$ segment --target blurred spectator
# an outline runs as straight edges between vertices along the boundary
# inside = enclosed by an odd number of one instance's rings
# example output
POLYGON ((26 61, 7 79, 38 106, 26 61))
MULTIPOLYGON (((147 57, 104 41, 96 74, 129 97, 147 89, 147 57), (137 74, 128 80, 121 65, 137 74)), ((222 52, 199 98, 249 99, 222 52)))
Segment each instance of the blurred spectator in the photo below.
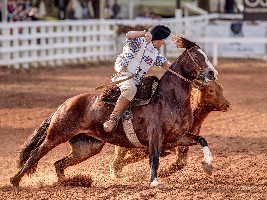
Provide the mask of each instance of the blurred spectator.
POLYGON ((95 15, 95 13, 93 5, 93 0, 89 0, 88 3, 88 7, 89 17, 92 18, 96 18, 95 15))
POLYGON ((24 9, 28 12, 30 9, 31 11, 32 6, 30 1, 28 0, 24 0, 24 9))
POLYGON ((112 16, 112 10, 109 0, 105 0, 104 11, 104 18, 106 19, 110 19, 112 16))
POLYGON ((2 21, 2 2, 0 2, 0 21, 2 21))
POLYGON ((92 2, 94 0, 88 0, 87 7, 88 5, 88 12, 89 18, 95 18, 95 14, 92 2))
POLYGON ((67 7, 67 19, 71 19, 72 20, 76 19, 75 14, 75 9, 74 5, 72 1, 70 1, 67 7))
POLYGON ((89 15, 88 2, 87 4, 84 0, 82 3, 82 18, 85 19, 89 19, 89 15))
POLYGON ((225 3, 225 8, 224 6, 225 12, 225 13, 229 13, 230 14, 234 13, 234 9, 235 1, 233 0, 226 0, 225 3))
POLYGON ((145 10, 136 18, 139 19, 147 19, 145 18, 154 19, 161 19, 161 16, 155 13, 152 8, 145 8, 145 10))
POLYGON ((30 1, 28 0, 20 0, 14 1, 16 0, 12 0, 7 2, 7 20, 12 22, 13 21, 20 21, 31 20, 28 18, 28 14, 32 8, 32 5, 30 1))
POLYGON ((117 0, 114 0, 114 5, 113 3, 112 9, 113 13, 112 18, 117 19, 119 18, 119 14, 121 9, 121 7, 118 3, 117 0))
POLYGON ((66 14, 67 6, 69 2, 70 1, 62 0, 55 0, 55 6, 57 10, 57 18, 61 20, 66 18, 66 14))
POLYGON ((34 7, 28 12, 27 16, 28 14, 28 19, 31 21, 36 21, 40 20, 39 16, 38 15, 38 8, 34 7))
POLYGON ((94 12, 94 18, 100 18, 100 8, 99 10, 100 6, 100 0, 92 0, 92 4, 94 12))

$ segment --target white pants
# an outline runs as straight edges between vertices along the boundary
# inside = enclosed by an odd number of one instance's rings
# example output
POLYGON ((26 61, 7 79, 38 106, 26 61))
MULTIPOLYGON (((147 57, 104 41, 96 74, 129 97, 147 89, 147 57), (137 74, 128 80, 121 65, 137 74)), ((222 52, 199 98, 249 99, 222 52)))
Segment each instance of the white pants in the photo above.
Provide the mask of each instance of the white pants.
MULTIPOLYGON (((134 97, 137 91, 136 83, 136 79, 135 81, 133 77, 132 79, 130 79, 116 85, 120 88, 121 94, 122 96, 128 100, 131 101, 134 97)), ((121 73, 119 76, 117 75, 112 78, 112 81, 116 81, 125 79, 131 75, 132 74, 126 73, 121 73)))
POLYGON ((136 88, 135 81, 132 79, 128 79, 130 80, 127 80, 119 84, 118 85, 119 89, 120 87, 121 95, 130 101, 133 99, 137 91, 137 86, 136 88))

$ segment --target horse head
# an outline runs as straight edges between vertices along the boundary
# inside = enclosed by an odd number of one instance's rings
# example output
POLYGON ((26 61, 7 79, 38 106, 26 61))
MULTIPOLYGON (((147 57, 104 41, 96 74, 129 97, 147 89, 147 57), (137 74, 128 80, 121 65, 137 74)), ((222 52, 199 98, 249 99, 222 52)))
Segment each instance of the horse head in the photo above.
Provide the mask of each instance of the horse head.
POLYGON ((180 57, 180 63, 176 62, 177 64, 178 65, 173 68, 178 67, 176 68, 182 67, 182 72, 186 78, 192 81, 197 79, 202 81, 202 83, 207 83, 208 81, 215 80, 218 74, 217 70, 214 67, 209 60, 207 56, 204 52, 197 44, 186 39, 182 37, 176 36, 173 39, 173 40, 178 48, 184 48, 186 49, 180 57))

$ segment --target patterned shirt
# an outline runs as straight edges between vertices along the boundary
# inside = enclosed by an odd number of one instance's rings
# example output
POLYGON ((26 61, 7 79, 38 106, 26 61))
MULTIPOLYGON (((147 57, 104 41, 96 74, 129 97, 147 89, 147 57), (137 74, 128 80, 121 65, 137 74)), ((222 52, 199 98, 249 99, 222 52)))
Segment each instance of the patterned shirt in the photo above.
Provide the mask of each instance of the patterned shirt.
POLYGON ((130 74, 135 74, 139 63, 141 59, 142 59, 140 66, 141 71, 140 71, 136 77, 138 83, 140 79, 144 74, 146 74, 152 65, 153 66, 157 66, 162 67, 163 65, 167 60, 164 56, 162 56, 159 52, 154 46, 152 42, 148 44, 146 49, 145 50, 146 41, 144 37, 137 37, 139 38, 132 39, 128 39, 126 40, 126 44, 123 49, 123 53, 118 56, 115 63, 115 70, 118 72, 124 72, 128 73, 128 76, 132 75, 130 74), (143 60, 142 57, 144 51, 144 55, 143 60))

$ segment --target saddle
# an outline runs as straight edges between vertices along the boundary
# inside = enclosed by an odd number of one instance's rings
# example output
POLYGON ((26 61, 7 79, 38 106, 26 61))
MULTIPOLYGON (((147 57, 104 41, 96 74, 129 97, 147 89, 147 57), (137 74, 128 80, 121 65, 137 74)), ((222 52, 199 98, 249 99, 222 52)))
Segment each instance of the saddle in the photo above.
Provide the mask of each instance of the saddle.
MULTIPOLYGON (((133 125, 132 120, 133 118, 132 107, 140 106, 145 105, 149 103, 158 86, 159 80, 156 76, 150 76, 142 79, 140 83, 137 87, 137 92, 134 98, 130 103, 129 107, 125 110, 121 116, 123 129, 127 138, 134 146, 139 147, 144 147, 140 142, 136 135, 133 125)), ((109 104, 113 104, 115 105, 121 93, 119 87, 117 86, 113 86, 106 89, 100 94, 99 99, 101 101, 109 104)))
MULTIPOLYGON (((137 92, 134 98, 131 102, 131 106, 139 106, 148 104, 150 100, 155 92, 157 88, 159 80, 156 76, 147 76, 149 77, 144 77, 141 81, 141 82, 137 87, 137 92)), ((117 86, 113 86, 106 89, 101 93, 99 97, 101 101, 102 101, 109 104, 113 104, 115 105, 117 100, 121 93, 119 87, 117 86)))

